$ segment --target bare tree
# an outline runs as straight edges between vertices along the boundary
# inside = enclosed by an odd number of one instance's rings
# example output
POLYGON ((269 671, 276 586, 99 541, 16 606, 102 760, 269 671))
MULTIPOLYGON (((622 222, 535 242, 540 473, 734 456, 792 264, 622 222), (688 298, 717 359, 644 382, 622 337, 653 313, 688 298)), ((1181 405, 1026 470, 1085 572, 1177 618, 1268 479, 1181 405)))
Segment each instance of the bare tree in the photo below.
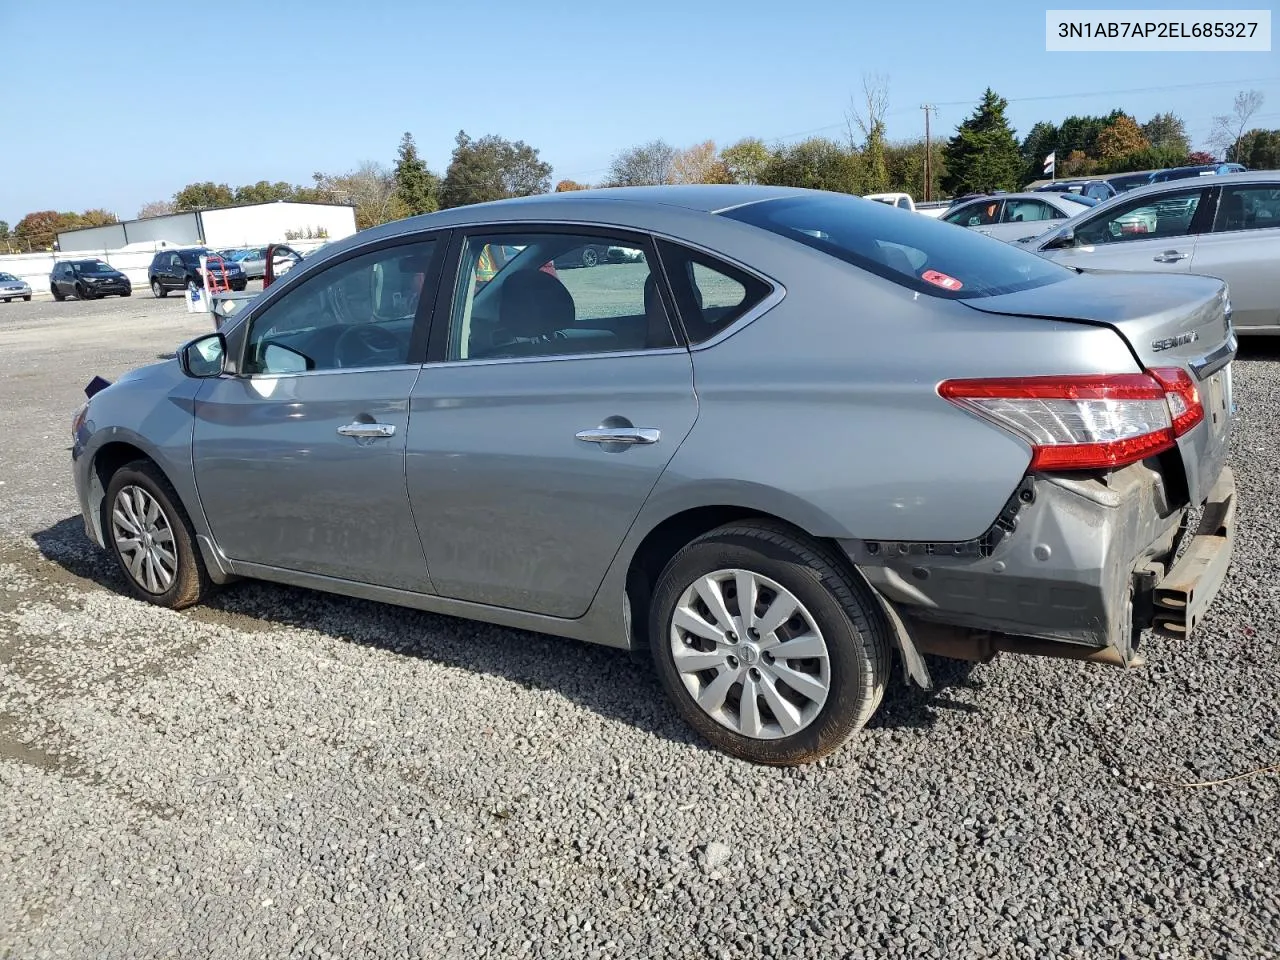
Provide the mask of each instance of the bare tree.
POLYGON ((732 181, 726 164, 719 156, 714 141, 709 140, 678 151, 673 161, 671 176, 674 183, 692 184, 727 183, 732 181))
POLYGON ((137 215, 139 219, 161 216, 174 213, 174 204, 168 200, 159 200, 146 203, 140 209, 137 215))
POLYGON ((397 191, 394 173, 383 165, 375 161, 365 161, 355 170, 344 174, 334 175, 319 173, 313 174, 316 193, 322 198, 354 205, 358 230, 407 216, 408 212, 397 191))
POLYGON ((1253 117, 1263 105, 1264 94, 1259 90, 1239 91, 1235 96, 1232 113, 1228 115, 1219 115, 1214 117, 1212 131, 1206 141, 1225 160, 1238 162, 1238 156, 1240 142, 1253 117))
POLYGON ((608 183, 614 186, 633 186, 671 183, 673 176, 673 166, 677 153, 676 149, 659 139, 642 145, 629 148, 618 154, 611 163, 608 183))
POLYGON ((878 74, 864 74, 862 80, 863 95, 861 104, 854 98, 850 97, 850 107, 846 115, 846 122, 850 147, 856 149, 862 149, 868 140, 878 132, 882 138, 889 101, 888 86, 888 78, 878 74))
POLYGON ((861 105, 851 98, 850 109, 846 116, 850 149, 860 152, 860 178, 864 191, 871 193, 883 192, 888 189, 889 183, 885 149, 885 120, 889 101, 887 76, 863 74, 862 81, 863 96, 861 105))

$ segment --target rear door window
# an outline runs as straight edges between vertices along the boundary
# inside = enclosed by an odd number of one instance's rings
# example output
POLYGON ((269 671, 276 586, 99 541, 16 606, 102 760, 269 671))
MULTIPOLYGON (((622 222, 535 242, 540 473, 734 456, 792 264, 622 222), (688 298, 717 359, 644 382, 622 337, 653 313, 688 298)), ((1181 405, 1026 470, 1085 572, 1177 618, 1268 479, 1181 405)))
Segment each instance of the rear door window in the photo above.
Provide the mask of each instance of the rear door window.
POLYGON ((1224 187, 1213 227, 1213 232, 1229 232, 1280 227, 1280 182, 1224 187))
POLYGON ((773 232, 853 265, 914 291, 941 298, 962 299, 994 296, 1056 283, 1073 275, 1070 268, 970 230, 958 230, 927 216, 903 216, 901 212, 852 196, 834 195, 790 197, 762 201, 724 211, 721 215, 773 232))
MULTIPOLYGON (((719 259, 663 239, 658 245, 661 258, 674 292, 679 316, 691 346, 703 343, 726 329, 764 300, 772 291, 772 286, 759 278, 719 259)), ((871 201, 894 216, 902 216, 891 207, 871 201)))

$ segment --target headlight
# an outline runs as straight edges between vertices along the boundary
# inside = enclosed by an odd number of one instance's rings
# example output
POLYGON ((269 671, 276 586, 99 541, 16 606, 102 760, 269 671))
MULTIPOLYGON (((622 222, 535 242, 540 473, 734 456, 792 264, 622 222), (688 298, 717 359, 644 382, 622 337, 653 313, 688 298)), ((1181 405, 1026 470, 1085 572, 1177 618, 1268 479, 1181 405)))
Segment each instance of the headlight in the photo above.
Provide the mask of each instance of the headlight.
POLYGON ((89 406, 89 402, 85 401, 77 411, 73 419, 71 433, 73 440, 78 436, 79 429, 84 425, 86 419, 89 406))

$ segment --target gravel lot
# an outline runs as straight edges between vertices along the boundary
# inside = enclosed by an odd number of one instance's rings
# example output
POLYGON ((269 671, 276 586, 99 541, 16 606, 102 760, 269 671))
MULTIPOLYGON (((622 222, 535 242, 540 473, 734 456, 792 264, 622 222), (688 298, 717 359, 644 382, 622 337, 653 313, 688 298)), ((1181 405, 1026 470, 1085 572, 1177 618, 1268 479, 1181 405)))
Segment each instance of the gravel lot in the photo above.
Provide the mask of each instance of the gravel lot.
POLYGON ((0 304, 0 502, 0 957, 857 957, 1280 957, 1280 776, 1267 773, 1209 787, 1166 785, 1217 780, 1280 762, 1277 558, 1280 349, 1248 348, 1236 368, 1239 417, 1234 456, 1241 498, 1241 536, 1231 577, 1210 621, 1190 643, 1152 642, 1144 670, 1004 657, 983 666, 931 661, 943 688, 929 695, 897 685, 867 732, 823 764, 791 772, 756 768, 707 750, 685 732, 647 669, 608 649, 275 586, 240 583, 199 609, 172 614, 120 596, 114 567, 83 537, 69 472, 69 420, 94 372, 113 378, 211 326, 207 317, 141 294, 122 301, 0 304))

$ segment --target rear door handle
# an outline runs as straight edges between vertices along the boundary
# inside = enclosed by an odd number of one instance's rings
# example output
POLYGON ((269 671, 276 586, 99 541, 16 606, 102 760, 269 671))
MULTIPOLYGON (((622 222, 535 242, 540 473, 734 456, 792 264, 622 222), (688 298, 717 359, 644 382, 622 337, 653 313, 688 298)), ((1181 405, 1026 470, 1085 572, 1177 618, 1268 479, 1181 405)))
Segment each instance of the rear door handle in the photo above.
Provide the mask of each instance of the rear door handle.
POLYGON ((660 430, 653 428, 608 428, 600 427, 581 431, 576 434, 577 439, 589 442, 600 443, 652 444, 660 441, 660 430))
POLYGON ((1176 262, 1188 258, 1189 254, 1184 253, 1174 250, 1170 250, 1153 257, 1154 261, 1159 262, 1176 262))
POLYGON ((359 438, 384 438, 393 436, 396 430, 396 426, 389 424, 361 422, 357 421, 337 428, 337 433, 344 436, 359 438))

